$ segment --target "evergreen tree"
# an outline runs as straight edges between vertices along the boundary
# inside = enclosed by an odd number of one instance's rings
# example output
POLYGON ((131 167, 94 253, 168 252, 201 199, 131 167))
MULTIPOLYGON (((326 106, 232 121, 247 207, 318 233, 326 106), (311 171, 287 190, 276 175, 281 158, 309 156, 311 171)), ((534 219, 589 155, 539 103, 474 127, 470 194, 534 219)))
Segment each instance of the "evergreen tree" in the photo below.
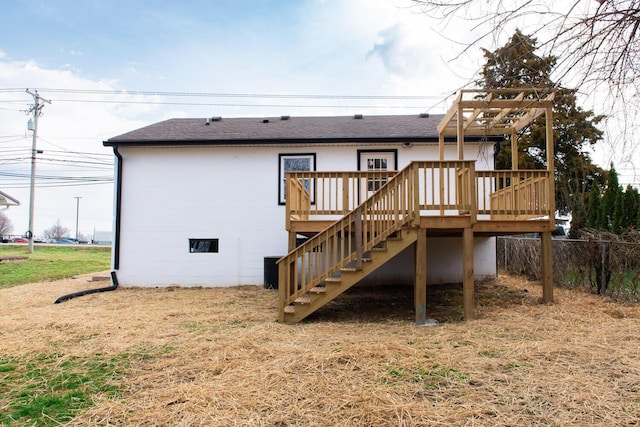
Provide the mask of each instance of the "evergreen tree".
POLYGON ((611 163, 611 167, 607 177, 607 185, 602 199, 601 208, 600 225, 602 229, 615 232, 614 225, 614 217, 617 198, 621 192, 619 184, 618 177, 615 167, 611 163))
MULTIPOLYGON (((603 184, 604 171, 592 162, 587 149, 602 139, 603 132, 595 126, 604 118, 595 114, 591 111, 586 111, 577 105, 576 90, 560 88, 556 92, 553 109, 554 113, 553 131, 554 143, 555 189, 556 208, 563 213, 573 210, 573 194, 589 192, 595 181, 603 184)), ((556 87, 550 76, 558 59, 553 56, 540 57, 536 53, 536 39, 528 36, 517 30, 507 44, 493 52, 484 51, 486 62, 481 73, 481 79, 476 83, 488 89, 531 87, 556 87)), ((518 156, 518 168, 523 169, 546 169, 546 131, 545 118, 541 117, 519 135, 518 156)), ((506 139, 497 147, 496 158, 496 169, 511 169, 511 143, 506 139)))
POLYGON ((586 227, 587 214, 584 202, 584 195, 580 192, 576 192, 573 196, 573 201, 572 203, 573 207, 572 214, 571 227, 569 231, 569 238, 575 239, 579 238, 580 230, 586 227))
POLYGON ((640 205, 640 195, 637 190, 630 185, 627 185, 624 194, 622 205, 622 231, 636 228, 637 219, 640 205))
POLYGON ((624 195, 620 186, 618 189, 615 199, 614 204, 614 210, 613 215, 611 221, 611 230, 616 234, 621 234, 626 227, 624 219, 624 209, 623 205, 624 195))
POLYGON ((600 229, 600 223, 601 209, 600 205, 601 193, 598 183, 595 183, 591 188, 589 195, 588 206, 585 224, 586 228, 596 229, 600 229))

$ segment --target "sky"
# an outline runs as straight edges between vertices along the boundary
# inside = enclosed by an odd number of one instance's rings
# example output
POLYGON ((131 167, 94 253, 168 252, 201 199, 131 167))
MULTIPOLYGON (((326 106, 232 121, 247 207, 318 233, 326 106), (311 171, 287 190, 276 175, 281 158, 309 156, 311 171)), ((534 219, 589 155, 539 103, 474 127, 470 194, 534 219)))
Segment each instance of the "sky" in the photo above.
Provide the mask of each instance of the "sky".
POLYGON ((21 201, 21 205, 3 211, 14 224, 14 234, 24 234, 28 229, 30 156, 33 136, 27 124, 33 99, 25 90, 35 91, 46 100, 38 124, 36 175, 34 199, 34 235, 39 236, 58 221, 75 236, 77 221, 79 234, 89 237, 113 229, 113 151, 101 144, 104 140, 165 119, 177 117, 246 117, 387 114, 442 113, 450 106, 456 91, 474 81, 483 62, 481 50, 473 49, 461 54, 465 42, 477 37, 471 24, 459 22, 453 31, 446 22, 430 20, 407 0, 198 0, 183 1, 143 0, 15 0, 3 2, 0 32, 0 190, 21 201))

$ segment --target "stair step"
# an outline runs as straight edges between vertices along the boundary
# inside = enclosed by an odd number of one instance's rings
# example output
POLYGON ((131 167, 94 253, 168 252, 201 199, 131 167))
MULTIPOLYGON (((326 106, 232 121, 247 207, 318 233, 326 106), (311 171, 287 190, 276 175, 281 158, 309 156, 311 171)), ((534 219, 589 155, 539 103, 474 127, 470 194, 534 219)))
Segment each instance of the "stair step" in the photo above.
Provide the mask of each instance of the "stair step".
POLYGON ((320 294, 326 292, 326 286, 324 285, 317 285, 309 290, 310 293, 320 294))
POLYGON ((340 283, 342 279, 339 277, 328 277, 324 280, 325 282, 326 283, 340 283))
POLYGON ((387 251, 387 250, 386 246, 380 247, 377 246, 372 248, 372 251, 377 252, 383 252, 387 251))
POLYGON ((311 299, 310 295, 308 293, 297 298, 294 302, 297 304, 309 304, 311 299))
POLYGON ((295 306, 293 305, 289 305, 285 307, 284 310, 285 313, 291 314, 295 313, 295 306))

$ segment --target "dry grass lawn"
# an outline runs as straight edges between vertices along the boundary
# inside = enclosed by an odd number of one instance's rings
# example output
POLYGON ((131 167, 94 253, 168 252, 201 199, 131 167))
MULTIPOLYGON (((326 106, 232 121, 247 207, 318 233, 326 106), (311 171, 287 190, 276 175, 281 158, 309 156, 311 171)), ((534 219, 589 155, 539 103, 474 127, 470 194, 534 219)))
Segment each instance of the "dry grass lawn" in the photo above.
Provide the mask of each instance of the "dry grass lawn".
POLYGON ((428 313, 440 321, 438 326, 418 327, 413 324, 412 289, 403 287, 357 288, 301 324, 283 325, 276 322, 277 293, 256 287, 216 289, 125 289, 82 297, 56 305, 51 304, 61 294, 106 284, 89 282, 90 275, 64 281, 32 284, 0 290, 0 354, 17 359, 32 359, 34 354, 61 354, 61 359, 135 354, 117 385, 123 392, 120 396, 94 396, 95 403, 67 425, 160 426, 472 426, 623 426, 640 425, 640 306, 623 306, 600 297, 557 288, 555 305, 539 305, 540 285, 505 276, 491 282, 478 284, 478 320, 460 322, 461 296, 457 287, 430 288, 428 313))

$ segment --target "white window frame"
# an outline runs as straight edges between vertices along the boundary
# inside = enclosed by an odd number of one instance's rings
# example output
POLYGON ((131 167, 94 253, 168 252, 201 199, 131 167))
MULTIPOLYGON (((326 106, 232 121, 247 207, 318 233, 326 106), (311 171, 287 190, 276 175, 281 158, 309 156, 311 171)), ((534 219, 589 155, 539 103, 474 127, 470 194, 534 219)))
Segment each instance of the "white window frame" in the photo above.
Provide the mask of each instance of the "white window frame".
MULTIPOLYGON (((278 177, 279 181, 278 194, 278 205, 286 205, 286 190, 285 173, 291 171, 316 171, 316 153, 281 153, 279 156, 279 170, 278 177), (308 169, 296 168, 285 168, 287 160, 295 160, 297 159, 303 159, 308 160, 308 169)), ((309 190, 313 198, 313 183, 309 182, 304 183, 306 189, 309 190)), ((312 204, 314 201, 312 198, 312 204)))

